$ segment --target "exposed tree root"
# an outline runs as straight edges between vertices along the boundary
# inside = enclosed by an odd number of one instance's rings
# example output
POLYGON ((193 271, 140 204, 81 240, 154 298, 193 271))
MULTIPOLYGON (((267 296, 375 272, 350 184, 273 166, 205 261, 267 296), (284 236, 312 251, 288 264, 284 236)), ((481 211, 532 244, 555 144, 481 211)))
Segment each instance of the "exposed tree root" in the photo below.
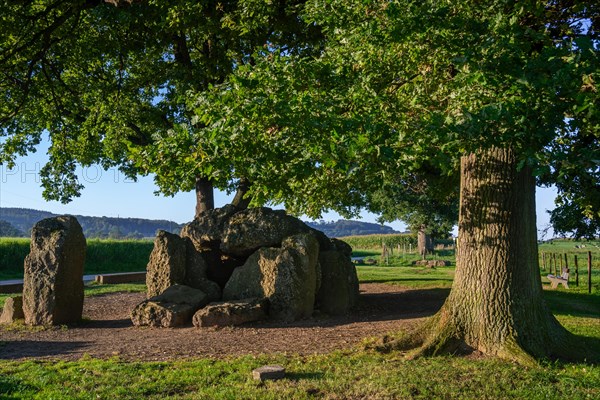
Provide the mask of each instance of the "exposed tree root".
POLYGON ((477 351, 486 355, 500 358, 526 366, 533 366, 538 365, 538 360, 548 359, 596 363, 600 362, 600 340, 576 336, 570 333, 557 323, 556 324, 559 329, 552 330, 553 334, 546 336, 542 352, 537 345, 537 351, 528 351, 527 344, 520 344, 515 336, 509 336, 501 343, 476 343, 472 340, 468 340, 462 328, 442 309, 415 331, 396 339, 385 337, 374 347, 377 351, 384 352, 399 351, 406 352, 407 359, 448 354, 455 355, 465 355, 477 351))

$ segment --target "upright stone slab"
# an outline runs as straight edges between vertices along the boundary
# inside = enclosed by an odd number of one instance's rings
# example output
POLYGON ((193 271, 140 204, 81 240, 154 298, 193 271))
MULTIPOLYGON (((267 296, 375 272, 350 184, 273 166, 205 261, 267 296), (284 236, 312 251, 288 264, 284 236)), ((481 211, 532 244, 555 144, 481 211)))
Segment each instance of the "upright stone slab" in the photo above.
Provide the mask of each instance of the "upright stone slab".
POLYGON ((154 247, 147 266, 146 282, 147 286, 147 297, 150 298, 159 295, 171 285, 184 283, 186 271, 186 241, 177 235, 161 230, 157 234, 154 243, 154 247))
POLYGON ((319 256, 319 262, 321 266, 322 280, 321 286, 317 293, 316 301, 321 311, 333 315, 342 315, 347 313, 357 304, 359 293, 359 284, 355 267, 347 253, 333 250, 329 251, 321 252, 319 256))
POLYGON ((41 220, 33 227, 31 237, 30 252, 25 260, 24 269, 23 310, 26 324, 33 325, 47 325, 81 321, 84 297, 83 274, 86 251, 86 241, 81 227, 76 218, 69 216, 60 216, 41 220))
POLYGON ((307 233, 290 236, 282 241, 281 248, 262 248, 249 257, 244 265, 236 269, 223 291, 223 300, 233 300, 256 297, 260 298, 265 297, 270 301, 269 316, 276 319, 292 321, 311 316, 315 300, 317 279, 317 268, 319 249, 319 243, 312 233, 307 233))

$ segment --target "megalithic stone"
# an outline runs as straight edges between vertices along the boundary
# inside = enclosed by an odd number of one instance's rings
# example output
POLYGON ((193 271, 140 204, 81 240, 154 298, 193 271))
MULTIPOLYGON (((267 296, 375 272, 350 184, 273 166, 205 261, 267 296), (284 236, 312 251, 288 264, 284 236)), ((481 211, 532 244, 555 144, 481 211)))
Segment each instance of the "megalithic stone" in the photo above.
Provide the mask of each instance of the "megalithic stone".
POLYGON ((23 309, 26 325, 53 325, 81 321, 84 295, 83 274, 86 252, 86 241, 81 227, 76 218, 69 216, 59 216, 38 221, 32 229, 30 251, 25 260, 24 268, 23 309))

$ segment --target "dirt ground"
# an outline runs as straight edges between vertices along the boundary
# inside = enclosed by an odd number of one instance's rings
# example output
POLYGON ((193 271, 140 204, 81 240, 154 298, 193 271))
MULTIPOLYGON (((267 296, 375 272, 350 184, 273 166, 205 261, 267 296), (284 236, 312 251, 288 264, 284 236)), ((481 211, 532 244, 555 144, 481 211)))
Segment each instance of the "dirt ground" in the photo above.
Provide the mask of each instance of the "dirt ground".
POLYGON ((412 330, 422 319, 435 313, 441 306, 449 291, 442 289, 418 290, 404 290, 390 285, 369 283, 360 285, 361 294, 359 305, 352 315, 334 318, 318 315, 308 319, 288 324, 267 321, 249 324, 238 327, 216 328, 196 328, 192 326, 181 328, 164 328, 134 327, 129 318, 130 310, 145 298, 143 293, 118 293, 85 298, 83 314, 85 321, 79 324, 36 331, 30 328, 13 329, 0 326, 0 359, 54 359, 75 360, 87 355, 98 358, 118 357, 125 360, 164 360, 207 356, 218 357, 270 353, 306 354, 323 353, 352 346, 369 337, 381 336, 391 331, 412 330))

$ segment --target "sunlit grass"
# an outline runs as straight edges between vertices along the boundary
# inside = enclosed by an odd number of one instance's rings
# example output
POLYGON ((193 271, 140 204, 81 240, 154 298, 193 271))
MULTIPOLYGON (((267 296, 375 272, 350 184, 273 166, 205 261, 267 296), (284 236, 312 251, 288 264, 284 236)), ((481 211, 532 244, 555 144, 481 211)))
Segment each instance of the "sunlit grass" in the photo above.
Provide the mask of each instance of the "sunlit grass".
MULTIPOLYGON (((342 351, 310 356, 287 354, 234 357, 222 359, 205 358, 163 362, 128 362, 118 359, 101 360, 85 357, 78 361, 0 361, 0 398, 5 399, 285 399, 524 399, 600 399, 600 366, 587 363, 563 363, 543 361, 537 366, 526 368, 493 358, 433 357, 408 361, 399 353, 382 354, 358 346, 342 351), (286 368, 286 378, 280 381, 256 382, 251 377, 252 369, 267 364, 280 364, 286 368)), ((583 289, 567 290, 544 290, 547 303, 564 327, 592 343, 600 343, 599 292, 589 295, 583 289)), ((409 289, 434 288, 449 288, 452 282, 455 267, 424 268, 412 266, 410 258, 390 257, 389 265, 357 266, 360 282, 386 283, 409 289)), ((86 297, 118 291, 145 291, 144 284, 122 284, 118 285, 93 285, 86 288, 86 297)))
POLYGON ((496 359, 474 359, 455 357, 436 357, 407 361, 397 353, 385 354, 356 349, 322 355, 306 356, 289 355, 251 356, 222 359, 202 359, 167 362, 124 362, 117 359, 108 360, 84 359, 74 362, 29 361, 0 363, 0 396, 9 399, 268 399, 433 399, 594 399, 600 397, 600 367, 583 364, 544 363, 534 368, 524 368, 496 359), (250 377, 253 369, 266 364, 280 364, 286 368, 286 378, 278 381, 257 382, 250 377))

